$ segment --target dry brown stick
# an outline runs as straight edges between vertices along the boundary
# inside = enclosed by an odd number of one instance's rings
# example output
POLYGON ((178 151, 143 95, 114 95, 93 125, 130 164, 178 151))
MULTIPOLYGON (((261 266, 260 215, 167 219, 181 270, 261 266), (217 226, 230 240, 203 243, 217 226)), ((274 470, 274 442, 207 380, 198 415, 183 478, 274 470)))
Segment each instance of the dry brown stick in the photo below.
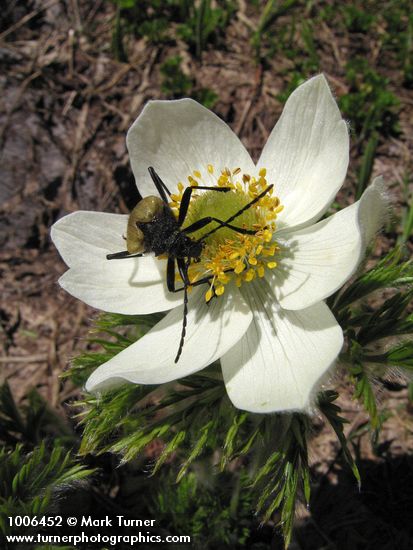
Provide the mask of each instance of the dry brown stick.
POLYGON ((331 30, 325 22, 322 22, 322 27, 326 34, 327 34, 329 38, 329 42, 332 48, 334 56, 340 68, 344 67, 344 63, 340 53, 338 44, 335 36, 331 30))
POLYGON ((53 329, 52 328, 53 333, 50 342, 50 347, 48 357, 48 369, 49 379, 48 390, 51 406, 56 407, 57 406, 59 399, 60 382, 59 377, 60 371, 57 358, 57 333, 58 329, 57 324, 54 320, 52 323, 53 329))
POLYGON ((255 119, 265 142, 267 141, 269 136, 269 132, 265 127, 260 117, 256 115, 255 119))
POLYGON ((61 189, 64 207, 67 211, 71 211, 71 201, 70 197, 72 196, 71 189, 75 179, 77 169, 80 158, 80 152, 83 145, 83 136, 86 124, 86 122, 89 110, 89 103, 85 102, 82 107, 82 110, 80 111, 74 137, 74 144, 71 155, 71 163, 66 171, 61 189))
POLYGON ((70 196, 71 186, 76 188, 76 173, 79 165, 84 156, 87 154, 91 145, 102 125, 105 119, 106 118, 102 116, 96 125, 91 129, 89 129, 89 135, 84 139, 84 133, 86 125, 87 117, 89 110, 89 103, 85 103, 79 116, 79 121, 77 129, 75 133, 75 144, 72 150, 72 157, 71 166, 67 169, 61 189, 61 191, 63 198, 63 203, 67 211, 70 211, 72 208, 70 196))
POLYGON ((246 14, 247 8, 247 4, 245 0, 239 0, 238 2, 239 8, 237 11, 237 17, 240 21, 241 22, 251 30, 255 31, 256 30, 256 26, 254 24, 246 14))
POLYGON ((78 0, 72 0, 72 2, 71 2, 74 15, 76 30, 79 32, 83 31, 82 30, 82 24, 78 0))
POLYGON ((108 83, 104 84, 100 87, 98 87, 95 91, 96 94, 101 94, 108 91, 120 81, 131 69, 131 65, 127 64, 124 64, 117 73, 115 73, 111 80, 108 83))
POLYGON ((70 109, 76 96, 78 92, 76 90, 72 90, 70 93, 68 98, 65 103, 64 107, 62 111, 62 117, 65 117, 70 109))
POLYGON ((41 362, 45 362, 49 359, 48 358, 47 354, 38 354, 40 355, 22 356, 13 356, 3 357, 5 356, 0 357, 0 363, 22 363, 41 362))
POLYGON ((68 36, 68 44, 69 48, 68 61, 68 67, 69 79, 72 79, 74 74, 75 56, 75 32, 73 29, 69 29, 68 36))
POLYGON ((152 72, 152 70, 156 62, 159 53, 159 49, 155 48, 150 54, 149 59, 148 59, 143 71, 141 82, 138 88, 137 92, 141 94, 149 84, 149 78, 152 72))
POLYGON ((237 126, 235 129, 235 132, 239 137, 243 128, 247 117, 251 109, 254 99, 252 96, 246 103, 242 112, 241 117, 237 126))
POLYGON ((103 0, 97 0, 99 1, 95 1, 93 6, 90 11, 85 18, 86 23, 89 23, 94 20, 94 19, 96 15, 99 11, 103 3, 103 0))
POLYGON ((12 33, 19 28, 24 25, 33 18, 43 11, 46 10, 54 5, 59 3, 60 0, 53 0, 48 4, 38 9, 34 10, 22 18, 10 27, 4 31, 0 35, 0 40, 4 40, 8 35, 12 33))
POLYGON ((248 100, 243 110, 239 123, 235 129, 235 133, 240 137, 245 123, 248 116, 250 112, 252 107, 258 99, 261 93, 262 86, 263 82, 263 69, 261 65, 259 65, 256 70, 255 77, 255 84, 253 92, 250 100, 248 100))
MULTIPOLYGON (((141 81, 130 104, 130 108, 128 110, 127 115, 123 120, 120 130, 123 131, 127 129, 140 109, 145 97, 144 93, 150 85, 150 76, 155 65, 159 54, 159 49, 155 48, 151 53, 143 71, 141 77, 141 81)), ((132 68, 136 63, 132 58, 131 63, 132 68)))

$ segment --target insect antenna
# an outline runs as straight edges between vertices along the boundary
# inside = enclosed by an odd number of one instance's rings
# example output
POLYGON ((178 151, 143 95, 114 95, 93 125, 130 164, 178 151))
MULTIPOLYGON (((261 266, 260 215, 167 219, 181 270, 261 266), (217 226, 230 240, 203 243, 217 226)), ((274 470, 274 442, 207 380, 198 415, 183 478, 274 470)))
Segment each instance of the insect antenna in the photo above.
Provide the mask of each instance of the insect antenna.
POLYGON ((184 290, 184 300, 183 321, 182 326, 181 337, 177 354, 174 361, 175 365, 178 362, 181 355, 183 349, 186 332, 187 321, 188 307, 188 290, 187 292, 188 287, 185 283, 184 290))
POLYGON ((164 203, 168 204, 168 199, 167 195, 171 198, 171 194, 168 188, 158 175, 153 167, 148 167, 148 169, 149 173, 158 192, 164 202, 164 203))
MULTIPOLYGON (((188 270, 190 263, 190 259, 184 260, 179 257, 176 261, 179 273, 184 285, 183 289, 184 293, 184 297, 183 320, 182 325, 181 336, 179 344, 178 351, 174 361, 176 363, 178 362, 181 355, 183 349, 186 332, 187 323, 188 307, 188 287, 190 286, 190 282, 188 276, 188 270)), ((170 270, 170 276, 175 273, 174 267, 175 263, 172 261, 169 262, 170 270)))

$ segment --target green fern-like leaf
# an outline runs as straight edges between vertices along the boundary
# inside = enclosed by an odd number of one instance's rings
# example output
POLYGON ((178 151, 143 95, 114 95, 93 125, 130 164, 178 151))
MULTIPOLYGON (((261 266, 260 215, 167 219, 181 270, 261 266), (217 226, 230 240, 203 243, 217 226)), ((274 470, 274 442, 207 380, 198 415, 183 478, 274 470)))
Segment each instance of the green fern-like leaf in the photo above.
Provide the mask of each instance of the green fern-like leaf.
POLYGON ((338 397, 337 392, 330 390, 319 393, 318 400, 318 407, 325 417, 335 432, 340 443, 344 459, 350 468, 359 486, 361 482, 360 474, 356 464, 347 445, 347 441, 344 432, 344 426, 348 421, 340 415, 341 410, 339 406, 334 403, 338 397))
POLYGON ((343 314, 343 310, 358 300, 364 298, 368 295, 377 290, 385 288, 395 288, 413 283, 413 263, 411 260, 403 261, 403 248, 397 247, 376 264, 373 268, 362 274, 353 281, 348 287, 329 298, 328 302, 331 306, 336 316, 343 314))
POLYGON ((50 453, 43 442, 42 444, 26 455, 23 445, 17 445, 13 451, 0 450, 0 527, 3 534, 9 532, 7 517, 18 515, 27 515, 31 516, 45 514, 51 504, 51 497, 53 493, 67 488, 92 474, 93 470, 86 469, 83 465, 76 463, 71 454, 61 446, 55 445, 50 453))

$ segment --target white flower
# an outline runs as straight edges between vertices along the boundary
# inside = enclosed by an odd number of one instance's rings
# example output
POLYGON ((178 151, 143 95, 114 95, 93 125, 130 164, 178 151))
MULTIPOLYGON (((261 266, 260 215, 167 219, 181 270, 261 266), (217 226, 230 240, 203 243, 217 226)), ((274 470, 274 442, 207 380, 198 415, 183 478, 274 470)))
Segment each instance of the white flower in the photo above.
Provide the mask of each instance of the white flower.
MULTIPOLYGON (((342 331, 324 300, 344 284, 355 271, 365 252, 366 246, 380 226, 384 211, 382 183, 378 177, 357 202, 316 224, 332 202, 345 177, 349 155, 348 131, 324 77, 317 76, 299 87, 288 100, 281 118, 272 132, 256 167, 239 140, 225 123, 191 99, 149 102, 130 130, 127 139, 133 171, 142 196, 157 194, 147 170, 152 165, 179 202, 182 190, 176 186, 190 176, 202 180, 204 185, 212 185, 221 172, 230 180, 238 174, 262 186, 272 184, 284 210, 265 196, 267 206, 257 206, 255 212, 261 216, 276 211, 269 222, 271 243, 263 237, 261 249, 257 243, 234 272, 221 273, 216 279, 218 294, 208 305, 205 300, 206 284, 195 288, 190 294, 185 344, 178 363, 174 363, 182 328, 182 293, 171 294, 166 288, 165 261, 151 255, 108 262, 105 255, 125 249, 124 235, 128 217, 123 215, 80 211, 60 219, 52 228, 52 238, 69 269, 59 280, 60 285, 74 296, 99 309, 125 314, 143 314, 171 310, 149 333, 97 369, 88 380, 86 390, 102 390, 125 381, 143 384, 159 384, 190 375, 220 358, 228 396, 237 408, 260 413, 307 409, 320 380, 335 362, 343 343, 342 331), (276 216, 276 230, 271 226, 276 216)), ((193 265, 207 272, 209 264, 215 259, 211 257, 193 265)), ((241 245, 237 242, 227 258, 236 256, 241 245)))

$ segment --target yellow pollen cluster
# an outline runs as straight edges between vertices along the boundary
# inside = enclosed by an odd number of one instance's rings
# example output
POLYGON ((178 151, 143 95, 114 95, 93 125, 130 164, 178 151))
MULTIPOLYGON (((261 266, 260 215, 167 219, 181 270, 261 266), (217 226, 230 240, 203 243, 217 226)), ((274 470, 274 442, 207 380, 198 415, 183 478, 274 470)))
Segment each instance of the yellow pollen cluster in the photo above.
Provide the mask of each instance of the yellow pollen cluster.
MULTIPOLYGON (((225 291, 225 286, 232 281, 239 287, 245 282, 264 277, 266 269, 273 269, 278 266, 274 258, 280 248, 273 239, 273 234, 276 228, 275 220, 283 208, 278 197, 274 196, 272 186, 266 181, 266 168, 261 169, 257 178, 241 172, 240 167, 232 170, 225 168, 216 177, 213 165, 207 164, 208 176, 204 182, 200 171, 194 171, 188 178, 190 187, 206 186, 211 187, 211 175, 215 183, 212 187, 228 188, 231 190, 225 193, 212 190, 202 191, 193 191, 188 213, 191 223, 203 217, 212 215, 225 222, 243 208, 243 213, 233 219, 230 225, 255 232, 251 235, 226 228, 220 228, 205 238, 204 245, 200 259, 191 263, 187 273, 192 284, 201 279, 208 278, 208 289, 204 297, 208 303, 214 296, 221 296, 225 291), (213 214, 205 210, 204 203, 209 205, 209 210, 213 209, 213 214), (223 215, 222 206, 225 201, 227 210, 223 215), (254 203, 244 209, 254 199, 254 203)), ((178 213, 185 188, 181 181, 178 185, 178 193, 171 196, 171 208, 178 213)), ((199 239, 211 230, 211 223, 206 228, 188 236, 195 240, 199 239)))

